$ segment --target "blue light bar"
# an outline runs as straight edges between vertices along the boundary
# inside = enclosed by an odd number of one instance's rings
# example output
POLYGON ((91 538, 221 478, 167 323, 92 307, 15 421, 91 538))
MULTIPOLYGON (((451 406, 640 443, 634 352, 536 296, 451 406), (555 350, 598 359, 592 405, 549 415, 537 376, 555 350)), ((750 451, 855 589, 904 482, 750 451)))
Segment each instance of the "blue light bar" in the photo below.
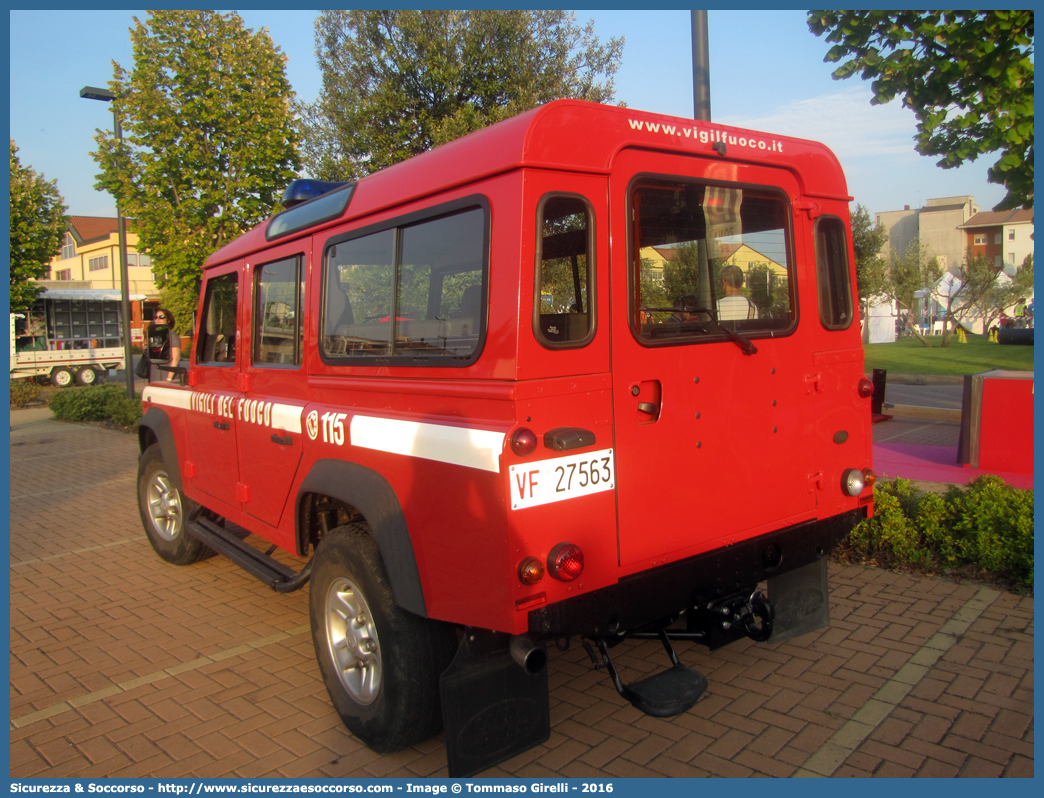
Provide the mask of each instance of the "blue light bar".
POLYGON ((338 183, 306 179, 292 181, 284 193, 283 204, 288 208, 271 219, 266 230, 266 239, 270 241, 279 237, 287 235, 339 217, 343 214, 354 192, 355 183, 348 182, 338 183))
POLYGON ((339 182, 323 181, 312 179, 298 179, 291 182, 285 190, 281 203, 285 210, 349 184, 345 182, 339 182))

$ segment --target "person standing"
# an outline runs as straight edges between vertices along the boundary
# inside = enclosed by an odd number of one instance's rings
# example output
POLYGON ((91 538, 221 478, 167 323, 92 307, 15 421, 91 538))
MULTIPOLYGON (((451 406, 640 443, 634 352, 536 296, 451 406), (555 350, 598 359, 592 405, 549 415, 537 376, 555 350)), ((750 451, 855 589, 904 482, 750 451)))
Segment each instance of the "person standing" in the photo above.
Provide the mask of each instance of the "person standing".
POLYGON ((742 292, 744 277, 743 272, 737 265, 727 265, 719 273, 719 278, 722 294, 717 301, 718 320, 729 320, 758 319, 758 309, 742 292))
MULTIPOLYGON (((157 308, 154 317, 154 323, 149 326, 149 337, 147 342, 150 358, 154 362, 161 358, 166 361, 164 344, 169 341, 169 366, 175 366, 179 364, 181 356, 181 338, 175 331, 175 319, 172 312, 164 308, 157 308)), ((173 372, 166 372, 166 381, 174 381, 176 376, 173 372)))

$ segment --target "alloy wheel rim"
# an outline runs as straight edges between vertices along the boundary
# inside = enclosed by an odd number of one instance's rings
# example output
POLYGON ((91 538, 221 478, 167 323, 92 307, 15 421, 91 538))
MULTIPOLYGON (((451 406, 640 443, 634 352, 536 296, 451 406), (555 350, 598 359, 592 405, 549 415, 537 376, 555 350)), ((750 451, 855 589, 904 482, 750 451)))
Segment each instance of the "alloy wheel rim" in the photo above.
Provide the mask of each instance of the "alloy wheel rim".
POLYGON ((167 474, 161 471, 157 471, 153 475, 148 485, 146 496, 149 514, 153 527, 157 534, 166 541, 173 541, 180 532, 182 517, 182 509, 180 496, 177 490, 171 483, 167 474))
POLYGON ((327 643, 331 660, 343 687, 356 702, 362 705, 372 704, 377 698, 381 689, 383 671, 380 647, 372 615, 364 596, 357 586, 343 576, 334 581, 327 592, 326 609, 327 643))

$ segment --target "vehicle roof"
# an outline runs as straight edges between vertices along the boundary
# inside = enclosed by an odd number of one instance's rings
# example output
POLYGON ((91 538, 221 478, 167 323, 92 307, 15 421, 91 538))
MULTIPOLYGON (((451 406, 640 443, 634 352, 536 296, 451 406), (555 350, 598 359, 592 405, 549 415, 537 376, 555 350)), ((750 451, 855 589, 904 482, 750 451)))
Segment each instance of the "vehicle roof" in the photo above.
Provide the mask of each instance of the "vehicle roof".
MULTIPOLYGON (((346 211, 341 216, 279 240, 284 241, 473 182, 524 167, 607 174, 617 153, 629 147, 693 154, 724 160, 781 166, 793 170, 804 195, 849 201, 845 179, 838 159, 825 145, 812 141, 618 107, 575 100, 558 100, 531 110, 448 143, 359 180, 346 211), (714 139, 729 136, 725 156, 714 151, 714 139), (701 132, 708 132, 706 143, 699 138, 701 132)), ((206 262, 208 267, 242 257, 273 245, 264 238, 267 220, 214 253, 206 262)))

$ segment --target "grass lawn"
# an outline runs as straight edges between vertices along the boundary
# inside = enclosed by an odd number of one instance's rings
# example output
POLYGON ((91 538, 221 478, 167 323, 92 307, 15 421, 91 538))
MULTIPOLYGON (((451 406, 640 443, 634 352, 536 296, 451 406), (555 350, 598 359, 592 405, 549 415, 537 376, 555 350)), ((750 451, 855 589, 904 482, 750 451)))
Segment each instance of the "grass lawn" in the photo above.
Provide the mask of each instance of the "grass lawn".
POLYGON ((941 336, 927 336, 933 347, 927 349, 917 338, 905 337, 893 343, 874 344, 864 345, 866 373, 874 369, 886 369, 895 374, 920 374, 953 375, 975 374, 995 369, 1019 371, 1033 371, 1034 346, 1020 345, 1001 345, 989 342, 984 335, 968 335, 966 344, 960 344, 955 336, 951 336, 950 345, 943 349, 941 336))

